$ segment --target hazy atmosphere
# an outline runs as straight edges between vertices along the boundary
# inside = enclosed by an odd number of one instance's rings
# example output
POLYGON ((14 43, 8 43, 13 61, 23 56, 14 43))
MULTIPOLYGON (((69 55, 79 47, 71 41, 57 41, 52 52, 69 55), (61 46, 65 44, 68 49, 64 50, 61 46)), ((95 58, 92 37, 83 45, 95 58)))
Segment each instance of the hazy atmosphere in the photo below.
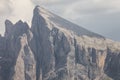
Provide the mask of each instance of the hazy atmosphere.
POLYGON ((32 14, 31 14, 33 9, 35 5, 39 5, 58 15, 64 18, 81 26, 87 29, 100 34, 108 38, 110 38, 114 40, 120 41, 120 36, 119 38, 120 30, 120 9, 120 0, 0 0, 0 33, 3 34, 4 30, 4 23, 5 19, 9 19, 14 23, 20 19, 24 20, 22 21, 27 21, 29 24, 30 26, 31 22, 32 14))

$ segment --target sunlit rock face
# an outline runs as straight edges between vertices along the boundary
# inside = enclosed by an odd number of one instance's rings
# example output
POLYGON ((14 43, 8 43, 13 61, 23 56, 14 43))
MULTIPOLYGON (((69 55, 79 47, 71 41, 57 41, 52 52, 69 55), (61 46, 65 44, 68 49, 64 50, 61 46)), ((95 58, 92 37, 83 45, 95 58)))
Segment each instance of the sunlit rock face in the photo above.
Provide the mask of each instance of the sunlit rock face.
POLYGON ((30 28, 26 22, 19 21, 15 24, 13 24, 8 20, 5 21, 6 28, 4 37, 0 36, 0 80, 120 80, 120 68, 120 43, 107 39, 102 36, 89 31, 62 18, 38 6, 36 6, 33 12, 33 16, 31 28, 30 28))

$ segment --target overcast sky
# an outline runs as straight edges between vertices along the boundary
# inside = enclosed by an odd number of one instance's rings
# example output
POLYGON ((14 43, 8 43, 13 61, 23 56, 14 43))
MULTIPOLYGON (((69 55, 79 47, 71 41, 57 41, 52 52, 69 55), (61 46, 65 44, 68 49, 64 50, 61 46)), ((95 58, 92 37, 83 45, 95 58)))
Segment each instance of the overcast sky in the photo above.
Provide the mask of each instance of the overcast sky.
POLYGON ((120 0, 0 0, 0 33, 3 33, 4 31, 4 23, 5 19, 9 19, 14 23, 20 19, 29 23, 29 25, 31 24, 32 12, 33 9, 35 5, 39 5, 60 16, 85 28, 92 31, 100 34, 107 37, 112 39, 115 40, 120 41, 120 0))

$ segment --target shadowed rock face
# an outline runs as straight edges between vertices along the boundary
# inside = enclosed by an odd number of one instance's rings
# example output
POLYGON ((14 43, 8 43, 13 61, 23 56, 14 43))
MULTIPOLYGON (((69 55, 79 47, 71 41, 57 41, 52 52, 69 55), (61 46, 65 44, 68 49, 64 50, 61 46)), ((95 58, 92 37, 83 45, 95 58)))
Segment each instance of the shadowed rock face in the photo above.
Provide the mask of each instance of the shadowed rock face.
POLYGON ((26 22, 19 21, 15 24, 13 24, 8 20, 7 19, 5 23, 6 27, 5 35, 4 37, 0 36, 0 80, 119 80, 120 78, 120 59, 120 43, 112 41, 92 32, 89 31, 72 23, 57 16, 38 6, 34 9, 34 13, 31 27, 30 29, 26 22))

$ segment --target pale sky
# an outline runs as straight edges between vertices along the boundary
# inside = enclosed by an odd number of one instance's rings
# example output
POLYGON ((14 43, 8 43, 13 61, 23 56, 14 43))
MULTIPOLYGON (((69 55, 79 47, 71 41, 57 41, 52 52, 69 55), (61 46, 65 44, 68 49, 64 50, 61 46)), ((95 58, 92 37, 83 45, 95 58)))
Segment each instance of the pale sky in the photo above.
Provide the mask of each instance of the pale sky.
POLYGON ((3 35, 4 29, 4 23, 5 19, 9 19, 10 20, 14 23, 18 21, 20 19, 29 23, 29 25, 31 24, 32 14, 33 9, 35 5, 39 5, 58 15, 64 18, 81 26, 87 29, 102 35, 108 38, 110 38, 114 40, 120 41, 120 22, 120 0, 0 0, 0 33, 2 33, 3 35))

